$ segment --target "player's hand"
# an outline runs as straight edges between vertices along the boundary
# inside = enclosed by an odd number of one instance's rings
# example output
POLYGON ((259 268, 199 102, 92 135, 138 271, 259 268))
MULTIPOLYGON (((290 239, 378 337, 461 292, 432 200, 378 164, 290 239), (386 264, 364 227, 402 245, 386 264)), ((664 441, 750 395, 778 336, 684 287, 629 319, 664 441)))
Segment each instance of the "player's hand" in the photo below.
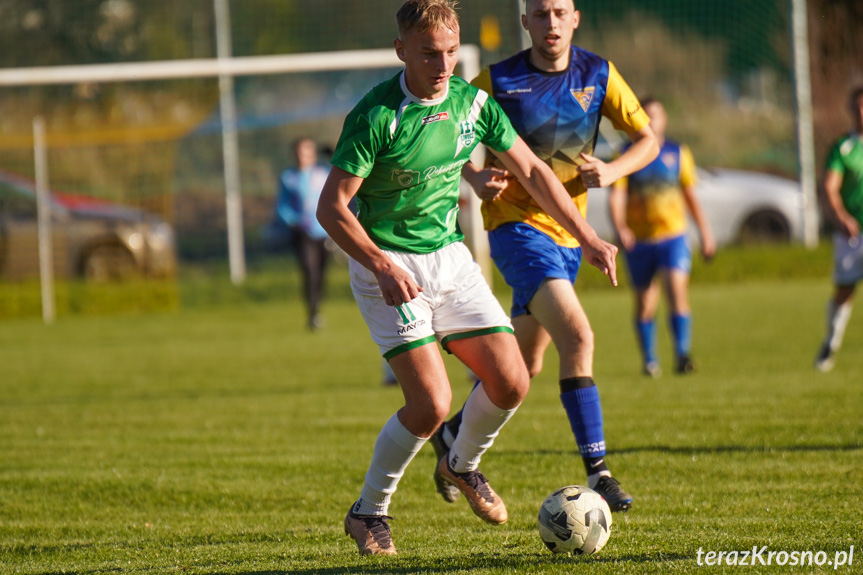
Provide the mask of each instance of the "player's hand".
POLYGON ((623 248, 627 251, 631 251, 635 246, 636 242, 636 238, 634 233, 630 227, 626 226, 618 229, 618 235, 621 244, 623 248))
POLYGON ((702 234, 701 243, 701 250, 702 256, 705 262, 710 262, 716 254, 716 242, 711 232, 706 234, 702 234))
POLYGON ((596 188, 608 186, 618 179, 614 169, 607 163, 598 158, 582 152, 580 155, 585 162, 577 167, 581 177, 582 181, 586 188, 596 188))
POLYGON ((380 289, 385 303, 390 306, 398 306, 408 302, 417 297, 423 290, 404 269, 394 264, 376 274, 380 289))
POLYGON ((583 257, 589 263, 597 268, 609 277, 611 284, 616 287, 618 284, 616 273, 616 257, 618 250, 616 246, 601 239, 595 235, 592 240, 581 243, 583 257))
POLYGON ((839 218, 840 230, 841 232, 849 237, 857 237, 860 233, 860 226, 858 220, 849 214, 844 214, 839 218))
POLYGON ((513 177, 508 170, 492 167, 488 167, 474 174, 469 182, 475 193, 482 200, 495 200, 508 186, 513 177))

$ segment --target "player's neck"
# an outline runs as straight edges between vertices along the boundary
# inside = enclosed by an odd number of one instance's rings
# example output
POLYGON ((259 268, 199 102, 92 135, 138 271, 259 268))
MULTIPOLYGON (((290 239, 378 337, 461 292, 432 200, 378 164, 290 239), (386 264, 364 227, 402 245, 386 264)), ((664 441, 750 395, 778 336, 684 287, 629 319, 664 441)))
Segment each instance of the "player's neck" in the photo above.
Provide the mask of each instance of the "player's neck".
POLYGON ((567 50, 558 57, 553 59, 546 58, 537 49, 531 48, 529 52, 528 59, 531 65, 542 72, 551 73, 561 72, 566 70, 570 67, 571 50, 567 50))

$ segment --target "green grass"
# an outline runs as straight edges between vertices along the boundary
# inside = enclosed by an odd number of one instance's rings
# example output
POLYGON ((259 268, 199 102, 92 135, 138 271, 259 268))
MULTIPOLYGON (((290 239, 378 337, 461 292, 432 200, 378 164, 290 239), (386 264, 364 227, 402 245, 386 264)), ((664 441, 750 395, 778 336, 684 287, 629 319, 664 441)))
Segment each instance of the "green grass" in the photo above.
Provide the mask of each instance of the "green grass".
MULTIPOLYGON (((3 320, 0 332, 0 573, 204 573, 208 574, 465 573, 657 573, 732 572, 736 569, 698 566, 697 551, 743 551, 766 545, 772 551, 844 551, 855 545, 854 565, 835 572, 858 573, 863 560, 863 528, 859 516, 863 465, 862 417, 863 323, 853 316, 834 372, 816 374, 810 365, 821 336, 828 277, 694 284, 692 298, 695 311, 694 352, 700 371, 689 377, 641 378, 630 318, 632 298, 627 289, 587 289, 581 294, 597 335, 596 378, 602 394, 610 467, 636 498, 632 512, 615 515, 611 541, 598 557, 553 556, 543 548, 534 526, 539 504, 555 487, 585 480, 557 394, 555 354, 551 352, 525 403, 484 459, 482 468, 509 506, 510 522, 502 527, 486 526, 464 504, 446 505, 433 490, 431 447, 424 448, 406 472, 391 508, 398 558, 362 558, 340 527, 344 514, 358 494, 378 430, 403 401, 398 390, 380 387, 380 358, 345 287, 343 270, 337 268, 324 311, 328 326, 319 333, 306 333, 293 271, 253 280, 246 288, 213 287, 203 278, 184 280, 179 310, 158 314, 117 316, 71 315, 47 327, 36 318, 3 320)), ((460 405, 471 388, 462 369, 447 357, 456 405, 460 405)), ((746 567, 745 572, 809 573, 820 568, 746 567)), ((662 321, 659 351, 669 373, 671 347, 662 321)))

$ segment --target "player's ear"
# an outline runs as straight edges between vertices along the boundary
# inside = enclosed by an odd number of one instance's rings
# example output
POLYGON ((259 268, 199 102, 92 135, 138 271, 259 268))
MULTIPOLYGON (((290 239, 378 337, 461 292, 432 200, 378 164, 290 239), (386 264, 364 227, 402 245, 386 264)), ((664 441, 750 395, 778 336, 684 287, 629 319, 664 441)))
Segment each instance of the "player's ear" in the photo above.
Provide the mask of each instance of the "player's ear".
POLYGON ((394 38, 394 45, 396 52, 398 58, 403 62, 405 61, 405 51, 404 42, 399 38, 394 38))
POLYGON ((573 17, 573 22, 574 24, 573 29, 577 29, 579 25, 580 21, 580 11, 575 9, 573 17))
POLYGON ((528 24, 527 15, 522 13, 521 18, 521 22, 522 26, 526 31, 528 28, 528 24))

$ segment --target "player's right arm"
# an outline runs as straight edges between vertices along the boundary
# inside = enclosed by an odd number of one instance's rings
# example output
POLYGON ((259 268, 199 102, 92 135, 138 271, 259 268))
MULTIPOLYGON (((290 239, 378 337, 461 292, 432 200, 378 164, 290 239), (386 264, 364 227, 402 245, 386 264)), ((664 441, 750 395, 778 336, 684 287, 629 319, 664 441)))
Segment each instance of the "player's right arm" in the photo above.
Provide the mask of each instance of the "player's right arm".
POLYGON ((609 194, 609 211, 612 222, 618 237, 624 249, 628 251, 632 250, 635 245, 636 241, 635 235, 626 220, 626 207, 628 199, 628 178, 626 177, 620 179, 612 185, 609 194))
POLYGON ((828 168, 825 175, 823 186, 824 194, 827 206, 833 217, 834 222, 840 232, 850 237, 854 237, 860 233, 860 226, 856 219, 846 210, 841 197, 841 189, 843 178, 843 174, 836 170, 828 168))
POLYGON ((422 290, 408 273, 397 265, 373 242, 348 205, 361 186, 364 179, 337 167, 332 167, 321 194, 316 214, 318 221, 332 239, 351 257, 375 274, 386 304, 396 306, 406 303, 417 297, 422 290))
POLYGON ((515 175, 543 210, 580 242, 585 260, 608 276, 613 286, 617 286, 616 267, 617 247, 600 239, 578 210, 566 190, 548 165, 535 155, 519 136, 507 151, 500 151, 489 148, 503 163, 509 172, 515 175))

